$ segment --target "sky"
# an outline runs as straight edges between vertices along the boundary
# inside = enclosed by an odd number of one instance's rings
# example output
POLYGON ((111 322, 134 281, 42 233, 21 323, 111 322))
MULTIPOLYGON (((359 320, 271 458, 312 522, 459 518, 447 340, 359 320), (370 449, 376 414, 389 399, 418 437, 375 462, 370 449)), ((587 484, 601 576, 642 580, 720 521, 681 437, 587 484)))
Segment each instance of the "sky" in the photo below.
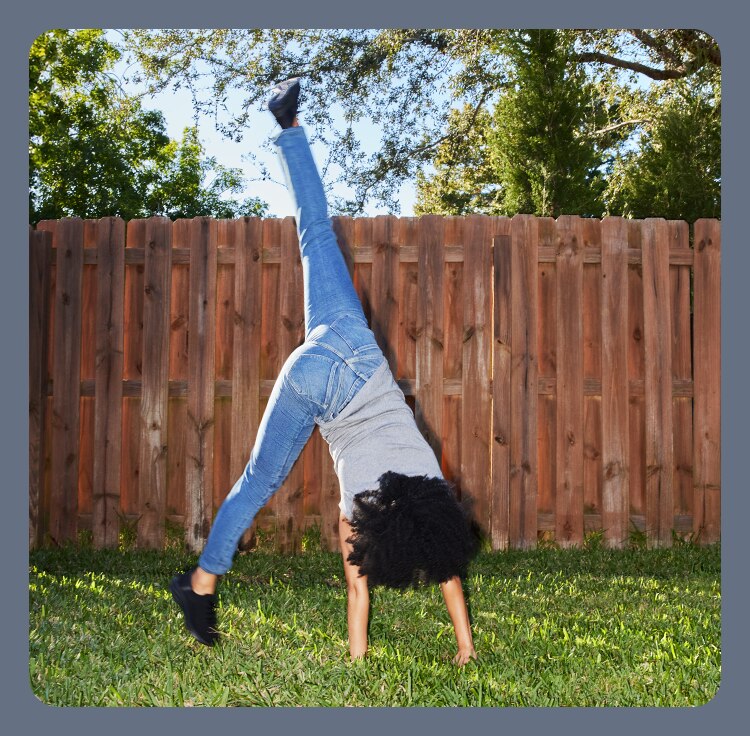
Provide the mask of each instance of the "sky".
MULTIPOLYGON (((270 139, 279 129, 272 115, 266 110, 259 109, 252 112, 248 127, 257 132, 256 136, 245 135, 242 142, 238 143, 226 139, 215 128, 213 121, 205 116, 198 119, 199 138, 205 149, 205 155, 215 157, 222 166, 242 169, 245 173, 246 188, 242 193, 228 195, 241 201, 247 197, 258 197, 268 204, 267 216, 285 217, 294 214, 279 163, 273 151, 265 149, 262 144, 270 139), (253 177, 259 175, 255 165, 247 159, 247 153, 252 153, 269 168, 274 181, 252 181, 253 177)), ((163 113, 167 128, 167 135, 172 139, 181 139, 184 129, 195 124, 193 107, 190 93, 187 89, 165 91, 158 94, 144 97, 142 102, 144 109, 158 109, 163 113)), ((416 197, 415 184, 406 182, 401 188, 399 198, 401 216, 412 216, 416 197)), ((354 126, 364 149, 370 151, 374 149, 378 142, 376 129, 365 122, 354 126)), ((144 89, 128 81, 125 62, 121 62, 114 70, 123 83, 126 94, 140 93, 144 89)), ((327 150, 321 143, 312 143, 313 155, 320 170, 326 159, 327 150)), ((352 192, 343 183, 332 186, 331 194, 342 197, 351 196, 352 192)), ((389 213, 386 208, 368 204, 363 215, 370 216, 389 213)), ((236 93, 230 93, 227 103, 230 108, 237 106, 239 97, 236 93)), ((107 36, 116 44, 122 40, 117 31, 108 31, 107 36)), ((304 111, 300 111, 300 122, 304 126, 304 111)))

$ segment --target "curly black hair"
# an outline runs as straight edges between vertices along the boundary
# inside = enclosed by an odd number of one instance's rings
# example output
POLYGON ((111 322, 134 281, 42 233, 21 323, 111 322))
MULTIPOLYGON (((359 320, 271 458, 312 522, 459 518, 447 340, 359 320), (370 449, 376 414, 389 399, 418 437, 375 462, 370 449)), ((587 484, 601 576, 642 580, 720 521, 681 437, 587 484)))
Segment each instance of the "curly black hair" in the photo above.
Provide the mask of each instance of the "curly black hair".
POLYGON ((455 576, 465 578, 469 562, 479 549, 479 526, 473 521, 467 503, 460 504, 451 486, 445 479, 386 472, 379 479, 379 488, 355 495, 351 524, 354 534, 346 540, 354 547, 347 560, 359 568, 359 576, 367 576, 369 587, 380 585, 400 589, 427 583, 442 583, 455 576))

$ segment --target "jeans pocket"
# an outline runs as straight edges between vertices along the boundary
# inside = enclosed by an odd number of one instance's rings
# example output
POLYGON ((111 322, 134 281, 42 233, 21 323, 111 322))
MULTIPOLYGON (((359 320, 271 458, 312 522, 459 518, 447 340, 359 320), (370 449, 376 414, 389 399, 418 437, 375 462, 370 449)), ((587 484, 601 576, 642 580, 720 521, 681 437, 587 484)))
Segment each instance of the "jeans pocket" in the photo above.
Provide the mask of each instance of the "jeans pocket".
POLYGON ((289 368, 287 378, 291 386, 298 394, 312 402, 320 408, 321 412, 326 412, 336 383, 339 362, 327 356, 315 353, 301 353, 289 368))

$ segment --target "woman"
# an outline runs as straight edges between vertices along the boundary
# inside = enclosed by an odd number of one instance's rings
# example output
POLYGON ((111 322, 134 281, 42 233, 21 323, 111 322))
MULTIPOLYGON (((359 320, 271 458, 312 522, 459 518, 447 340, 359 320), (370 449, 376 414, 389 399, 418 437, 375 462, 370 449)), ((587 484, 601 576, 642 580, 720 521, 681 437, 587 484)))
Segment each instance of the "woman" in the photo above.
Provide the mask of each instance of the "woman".
POLYGON ((462 665, 476 657, 461 582, 477 543, 473 525, 442 475, 437 459, 422 436, 367 322, 328 217, 325 195, 304 130, 296 120, 300 87, 297 77, 278 84, 267 104, 282 129, 275 141, 296 212, 305 294, 305 342, 288 357, 270 395, 247 467, 220 507, 197 567, 173 579, 169 587, 185 615, 186 626, 199 642, 212 646, 217 638, 215 609, 217 578, 229 570, 241 535, 284 480, 317 424, 329 445, 341 490, 339 534, 347 586, 347 612, 350 656, 353 660, 366 655, 370 584, 401 588, 425 582, 439 582, 454 629, 458 650, 453 662, 462 665))

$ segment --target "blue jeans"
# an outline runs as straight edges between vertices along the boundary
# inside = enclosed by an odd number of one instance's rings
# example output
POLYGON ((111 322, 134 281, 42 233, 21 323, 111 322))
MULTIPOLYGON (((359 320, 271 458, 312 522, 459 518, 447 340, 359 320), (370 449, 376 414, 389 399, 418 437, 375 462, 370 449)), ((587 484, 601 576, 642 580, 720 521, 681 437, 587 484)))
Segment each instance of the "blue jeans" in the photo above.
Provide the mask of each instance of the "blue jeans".
POLYGON ((294 199, 304 284, 305 341, 287 359, 276 381, 260 424, 248 464, 220 507, 199 562, 201 569, 220 576, 230 568, 239 540, 256 515, 285 480, 317 423, 323 423, 335 418, 352 399, 385 359, 368 325, 329 220, 324 190, 303 128, 293 127, 281 131, 275 141, 289 189, 294 199))

